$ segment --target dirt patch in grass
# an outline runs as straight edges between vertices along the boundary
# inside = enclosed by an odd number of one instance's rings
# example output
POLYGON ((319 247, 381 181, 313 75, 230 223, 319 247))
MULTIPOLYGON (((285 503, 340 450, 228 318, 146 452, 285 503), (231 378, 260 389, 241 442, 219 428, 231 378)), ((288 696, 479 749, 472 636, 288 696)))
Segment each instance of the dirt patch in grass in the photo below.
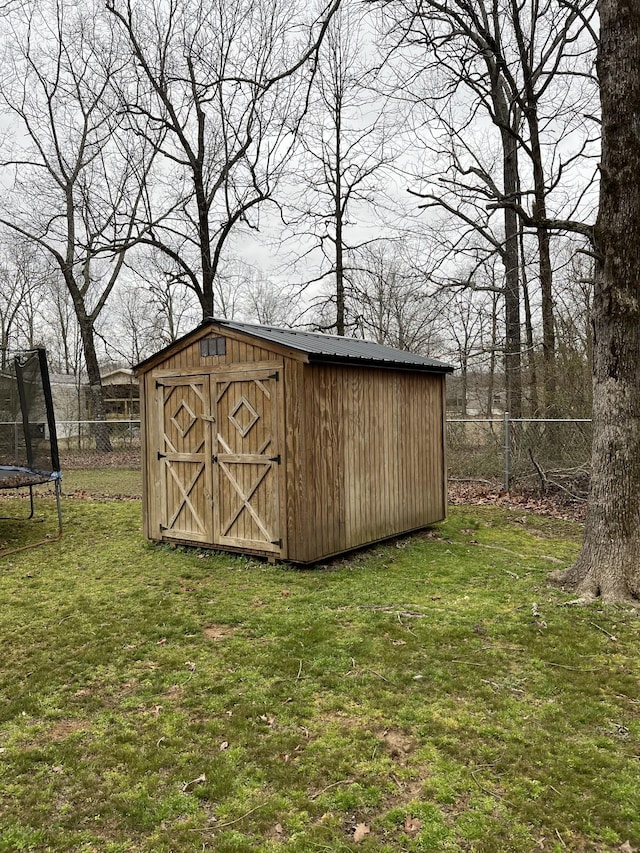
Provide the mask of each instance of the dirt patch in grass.
POLYGON ((183 699, 185 692, 184 686, 177 684, 172 684, 163 692, 159 694, 159 698, 163 699, 172 704, 178 705, 183 699))
POLYGON ((229 625, 215 624, 214 625, 210 625, 204 628, 203 634, 206 639, 214 641, 219 641, 227 639, 232 636, 238 629, 229 625))
POLYGON ((85 731, 90 727, 90 723, 84 720, 70 719, 64 719, 55 722, 47 731, 45 735, 46 739, 52 742, 61 741, 65 739, 69 736, 78 732, 85 731))
POLYGON ((391 757, 397 760, 401 766, 405 763, 408 756, 415 750, 416 746, 415 740, 409 734, 397 729, 386 729, 379 735, 384 743, 391 757))

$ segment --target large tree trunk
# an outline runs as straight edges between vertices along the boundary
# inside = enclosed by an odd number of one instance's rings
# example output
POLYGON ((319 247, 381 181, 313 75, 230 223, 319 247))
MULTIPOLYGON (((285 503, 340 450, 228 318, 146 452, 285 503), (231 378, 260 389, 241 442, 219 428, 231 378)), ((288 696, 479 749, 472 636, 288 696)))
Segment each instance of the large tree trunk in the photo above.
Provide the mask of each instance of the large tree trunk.
POLYGON ((600 204, 595 233, 598 254, 592 315, 594 335, 593 471, 583 546, 576 564, 564 573, 554 573, 553 579, 589 598, 600 595, 605 602, 640 598, 640 3, 611 0, 600 0, 601 43, 598 61, 603 127, 600 204))
POLYGON ((195 194, 196 198, 198 215, 198 237, 200 253, 201 271, 201 291, 198 295, 200 300, 204 320, 215 315, 214 294, 214 279, 216 271, 212 262, 210 225, 209 220, 209 207, 204 186, 204 180, 201 170, 194 169, 195 194))
MULTIPOLYGON (((507 205, 504 210, 504 245, 502 259, 505 266, 504 296, 505 306, 505 374, 506 408, 514 418, 522 417, 522 368, 521 349, 519 227, 518 215, 507 205)), ((514 201, 519 201, 519 188, 518 153, 516 137, 511 128, 512 112, 505 98, 501 74, 495 63, 495 57, 491 54, 486 58, 487 68, 492 78, 492 101, 495 111, 495 120, 500 130, 502 146, 503 184, 504 197, 514 201)))

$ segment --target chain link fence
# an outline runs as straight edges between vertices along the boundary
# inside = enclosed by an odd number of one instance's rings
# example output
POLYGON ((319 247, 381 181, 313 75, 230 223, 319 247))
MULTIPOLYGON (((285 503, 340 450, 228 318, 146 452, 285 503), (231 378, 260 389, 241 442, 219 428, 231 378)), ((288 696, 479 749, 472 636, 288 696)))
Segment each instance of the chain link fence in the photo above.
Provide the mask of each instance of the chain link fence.
MULTIPOLYGON (((450 479, 483 482, 504 487, 532 488, 544 492, 559 490, 580 497, 586 495, 589 480, 592 425, 589 419, 515 419, 506 414, 500 418, 487 419, 469 418, 447 418, 447 464, 450 479)), ((140 465, 140 421, 136 419, 107 421, 112 452, 108 459, 96 451, 96 421, 56 421, 62 467, 99 467, 120 464, 135 467, 140 465)), ((0 424, 1 429, 11 430, 15 424, 0 424)))
MULTIPOLYGON (((69 453, 76 451, 84 453, 96 451, 96 430, 97 422, 88 420, 78 421, 64 421, 56 420, 56 427, 60 449, 69 453)), ((140 420, 135 419, 127 420, 106 420, 111 445, 114 450, 140 450, 140 420)))
POLYGON ((447 420, 447 458, 449 477, 453 479, 499 483, 504 487, 535 488, 545 493, 553 490, 562 491, 579 498, 587 494, 590 472, 592 424, 590 419, 536 419, 512 418, 506 413, 502 418, 486 419, 460 419, 452 418, 447 420))

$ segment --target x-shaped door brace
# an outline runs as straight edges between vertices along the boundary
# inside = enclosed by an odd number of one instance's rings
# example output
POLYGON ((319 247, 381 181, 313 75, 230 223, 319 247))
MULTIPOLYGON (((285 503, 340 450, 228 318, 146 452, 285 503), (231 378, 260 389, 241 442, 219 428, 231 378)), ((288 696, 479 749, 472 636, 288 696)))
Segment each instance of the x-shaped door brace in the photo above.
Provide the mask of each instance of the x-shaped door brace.
POLYGON ((226 476, 241 500, 241 504, 224 528, 221 532, 221 536, 226 536, 233 525, 241 513, 243 509, 247 510, 263 534, 266 541, 270 542, 272 538, 262 522, 260 518, 249 502, 271 468, 271 464, 267 462, 264 469, 259 475, 257 479, 247 493, 245 494, 225 464, 220 461, 220 467, 224 472, 226 476))
POLYGON ((171 530, 184 506, 187 505, 191 511, 194 519, 200 528, 200 532, 206 534, 206 528, 197 513, 195 508, 190 500, 190 495, 205 467, 204 462, 199 464, 197 469, 188 486, 185 486, 172 467, 170 460, 165 460, 168 471, 170 472, 182 496, 182 500, 168 524, 167 529, 171 530))
MULTIPOLYGON (((271 461, 260 463, 252 462, 247 464, 262 464, 266 466, 246 494, 224 462, 218 457, 219 466, 233 487, 242 502, 234 514, 221 532, 221 536, 226 536, 233 525, 243 510, 247 510, 268 542, 272 542, 272 537, 266 528, 255 510, 249 502, 272 467, 271 461)), ((271 438, 268 438, 255 455, 263 455, 271 442, 271 438)), ((219 434, 217 438, 226 453, 231 454, 231 450, 219 434)))

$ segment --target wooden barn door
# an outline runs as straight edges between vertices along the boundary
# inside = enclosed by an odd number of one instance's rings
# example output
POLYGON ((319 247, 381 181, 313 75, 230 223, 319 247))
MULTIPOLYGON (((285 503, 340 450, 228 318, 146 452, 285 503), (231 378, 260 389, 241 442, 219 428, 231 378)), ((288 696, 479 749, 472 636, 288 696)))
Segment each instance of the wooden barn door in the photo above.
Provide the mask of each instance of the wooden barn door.
POLYGON ((212 393, 215 410, 213 465, 214 491, 214 534, 216 544, 252 549, 281 555, 280 502, 283 469, 279 436, 279 413, 283 373, 281 368, 217 374, 212 377, 212 393))
POLYGON ((160 494, 151 499, 160 500, 160 523, 162 537, 213 544, 211 461, 211 419, 210 380, 208 375, 164 376, 156 379, 156 391, 161 424, 160 443, 157 456, 160 469, 160 494))

